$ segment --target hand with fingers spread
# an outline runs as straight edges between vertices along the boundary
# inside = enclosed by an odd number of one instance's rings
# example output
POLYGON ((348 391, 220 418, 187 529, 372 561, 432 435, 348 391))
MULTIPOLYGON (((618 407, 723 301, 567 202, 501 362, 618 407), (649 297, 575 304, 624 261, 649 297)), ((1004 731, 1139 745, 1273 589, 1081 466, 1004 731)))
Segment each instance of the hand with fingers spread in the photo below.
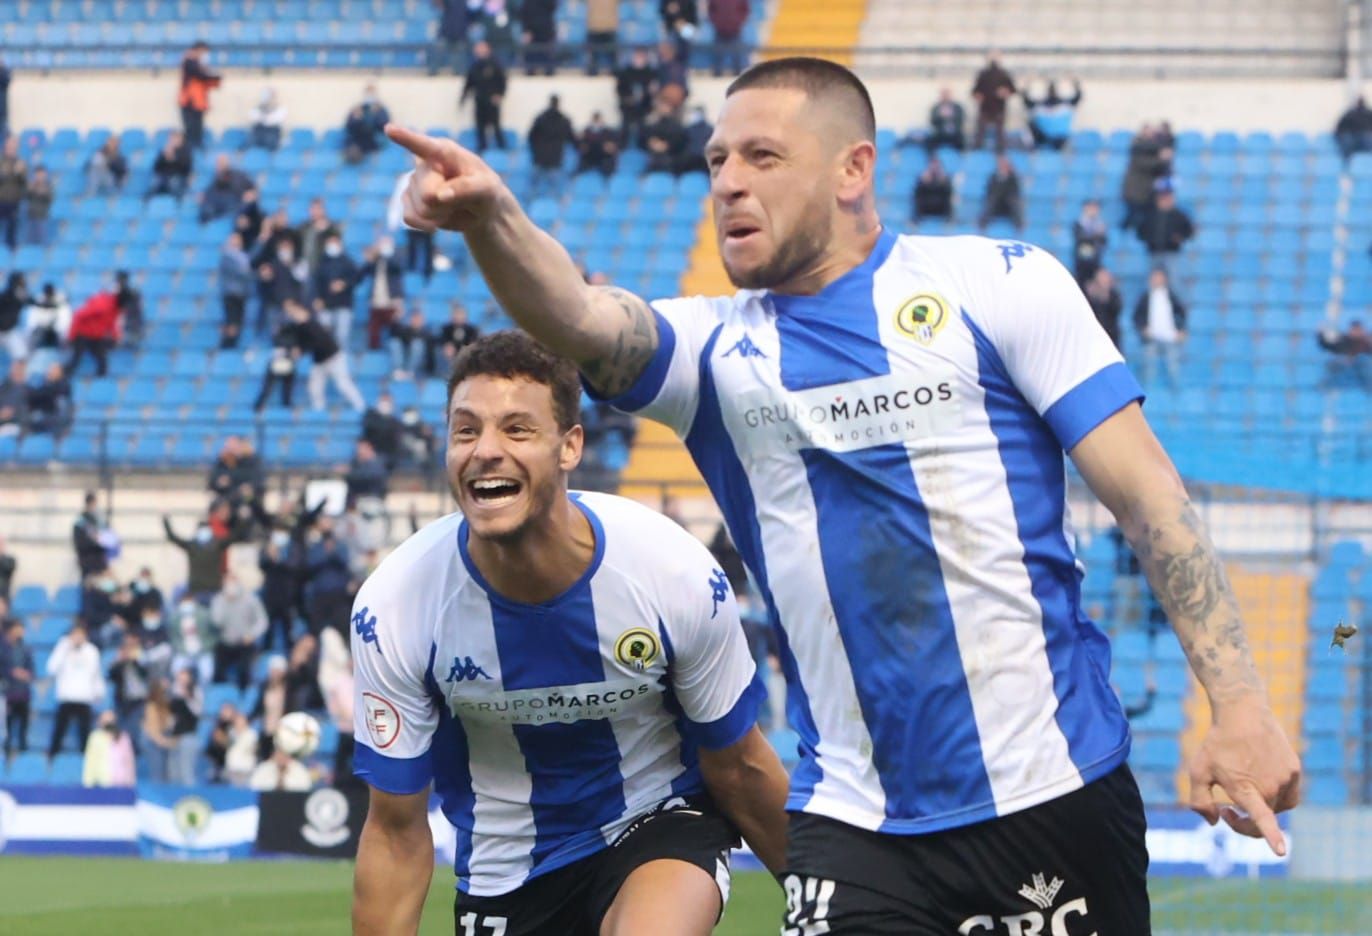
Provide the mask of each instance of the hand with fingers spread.
POLYGON ((452 141, 425 135, 392 124, 386 126, 386 134, 392 141, 408 150, 415 156, 416 166, 404 196, 404 222, 408 227, 429 232, 440 229, 467 233, 491 217, 501 200, 509 194, 503 180, 480 157, 452 141))
POLYGON ((1218 705, 1210 731, 1190 764, 1191 807, 1213 825, 1222 818, 1235 831, 1250 837, 1265 839, 1276 855, 1285 856, 1288 850, 1274 813, 1292 809, 1299 801, 1300 761, 1266 701, 1256 694, 1218 705), (1215 802, 1214 787, 1218 786, 1231 798, 1233 805, 1215 802))

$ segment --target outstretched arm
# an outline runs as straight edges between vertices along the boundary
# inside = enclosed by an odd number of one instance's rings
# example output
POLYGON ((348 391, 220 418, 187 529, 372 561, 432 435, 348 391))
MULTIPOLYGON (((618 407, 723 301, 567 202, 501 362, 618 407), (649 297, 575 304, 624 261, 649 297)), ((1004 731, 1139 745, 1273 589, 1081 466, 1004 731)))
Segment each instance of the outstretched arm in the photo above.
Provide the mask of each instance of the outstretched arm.
POLYGON ((451 141, 429 137, 392 125, 387 127, 387 136, 416 155, 416 168, 404 197, 406 225, 421 230, 447 229, 461 232, 494 297, 519 325, 549 348, 574 360, 596 391, 613 398, 629 389, 651 361, 659 340, 655 318, 644 299, 620 288, 587 286, 565 248, 533 223, 500 177, 477 156, 451 141))
POLYGON ((1221 562, 1171 462, 1146 423, 1138 404, 1130 404, 1092 430, 1070 453, 1085 480, 1117 520, 1175 630, 1212 707, 1213 725, 1190 766, 1192 807, 1212 823, 1223 817, 1237 832, 1266 839, 1277 854, 1285 854, 1285 842, 1274 813, 1297 805, 1300 776, 1300 762, 1274 715, 1246 637, 1240 609, 1221 562), (1212 792, 1218 784, 1245 813, 1217 805, 1212 792))

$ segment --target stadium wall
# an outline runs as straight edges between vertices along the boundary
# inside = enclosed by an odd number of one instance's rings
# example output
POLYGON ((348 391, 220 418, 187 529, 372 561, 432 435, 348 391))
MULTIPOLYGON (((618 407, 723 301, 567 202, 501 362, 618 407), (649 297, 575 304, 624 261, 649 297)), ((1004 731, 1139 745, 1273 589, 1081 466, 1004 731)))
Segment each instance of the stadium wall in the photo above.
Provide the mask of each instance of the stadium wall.
MULTIPOLYGON (((1229 80, 1087 81, 1078 126, 1109 130, 1166 118, 1179 128, 1206 130, 1328 132, 1346 106, 1348 87, 1342 80, 1288 80, 1274 81, 1229 80)), ((229 73, 222 88, 214 93, 208 124, 212 129, 247 125, 249 112, 265 88, 274 87, 289 112, 288 125, 322 130, 341 126, 348 109, 359 100, 363 83, 374 80, 396 120, 423 127, 469 126, 470 106, 458 112, 461 78, 332 71, 307 73, 229 73)), ((19 74, 10 88, 10 122, 14 127, 141 127, 149 130, 179 123, 176 76, 119 72, 106 74, 19 74)), ((524 131, 552 92, 561 95, 564 110, 580 125, 598 108, 612 121, 617 119, 612 80, 565 74, 549 78, 514 75, 511 80, 504 115, 506 128, 524 131)), ((942 80, 877 77, 869 79, 881 126, 901 128, 923 124, 940 87, 947 84, 965 97, 972 75, 951 73, 942 80)), ((696 99, 715 114, 728 81, 697 75, 691 80, 696 99)))

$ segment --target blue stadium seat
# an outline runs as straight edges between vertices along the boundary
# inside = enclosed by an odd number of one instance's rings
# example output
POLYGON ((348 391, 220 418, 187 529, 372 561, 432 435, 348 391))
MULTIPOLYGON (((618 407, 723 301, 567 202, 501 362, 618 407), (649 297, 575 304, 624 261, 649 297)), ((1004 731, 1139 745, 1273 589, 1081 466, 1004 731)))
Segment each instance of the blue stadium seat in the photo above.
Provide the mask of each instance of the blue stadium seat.
POLYGON ((11 603, 11 611, 15 616, 26 617, 42 613, 47 606, 48 600, 45 588, 40 585, 27 585, 20 587, 14 591, 11 603))
POLYGON ((71 616, 76 614, 80 607, 80 587, 73 585, 66 585, 60 587, 53 595, 48 610, 52 614, 71 616))

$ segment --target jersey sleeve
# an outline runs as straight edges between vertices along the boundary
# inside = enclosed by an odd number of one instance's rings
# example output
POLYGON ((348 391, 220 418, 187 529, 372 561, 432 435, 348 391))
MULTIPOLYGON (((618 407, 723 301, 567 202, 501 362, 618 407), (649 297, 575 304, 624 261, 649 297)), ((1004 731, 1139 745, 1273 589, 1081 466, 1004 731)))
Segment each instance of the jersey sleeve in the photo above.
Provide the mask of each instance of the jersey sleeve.
POLYGON ((1065 267, 1044 248, 1014 243, 981 242, 988 266, 979 283, 968 285, 979 301, 967 313, 973 324, 979 349, 1004 368, 1008 379, 1031 406, 1046 420, 1065 451, 1070 451, 1091 430, 1124 407, 1143 398, 1143 391, 1094 315, 1082 291, 1065 267))
POLYGON ((427 650, 402 629, 416 624, 414 609, 406 607, 403 594, 374 577, 362 587, 355 601, 351 625, 351 646, 354 663, 354 773, 374 788, 393 794, 411 794, 426 790, 432 778, 430 745, 439 717, 424 682, 428 666, 427 650))
MULTIPOLYGON (((720 323, 721 304, 731 300, 692 297, 654 301, 651 305, 658 329, 659 343, 653 358, 633 386, 624 393, 606 401, 619 410, 644 416, 663 423, 684 437, 689 431, 697 409, 700 385, 700 356, 712 333, 720 323)), ((595 399, 606 400, 590 384, 585 384, 588 393, 595 399)))
POLYGON ((720 749, 732 745, 756 724, 765 689, 750 652, 729 582, 702 543, 690 542, 689 557, 668 589, 673 599, 670 614, 664 614, 664 634, 674 692, 685 716, 684 730, 701 748, 720 749))

